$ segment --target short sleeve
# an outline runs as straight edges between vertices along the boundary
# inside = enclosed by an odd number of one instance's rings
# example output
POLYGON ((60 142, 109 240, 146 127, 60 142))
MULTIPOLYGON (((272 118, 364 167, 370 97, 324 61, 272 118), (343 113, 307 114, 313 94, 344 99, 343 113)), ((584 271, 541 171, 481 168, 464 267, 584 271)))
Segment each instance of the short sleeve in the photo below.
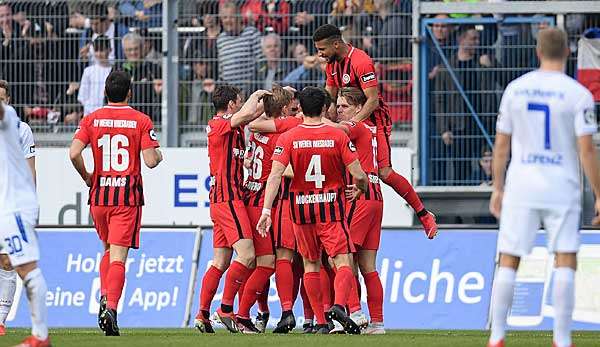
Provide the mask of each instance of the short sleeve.
POLYGON ((232 131, 232 129, 230 121, 230 117, 228 118, 220 118, 214 119, 210 121, 209 122, 207 129, 208 136, 220 135, 224 135, 232 131))
POLYGON ((286 133, 285 135, 280 136, 277 141, 276 146, 273 153, 272 160, 277 161, 286 166, 288 165, 290 161, 291 151, 291 147, 289 137, 286 133))
POLYGON ((355 74, 359 81, 362 90, 378 86, 378 82, 376 74, 374 65, 371 59, 365 54, 364 58, 358 60, 354 68, 355 74))
POLYGON ((80 123, 75 133, 74 138, 79 140, 85 144, 86 145, 90 143, 90 134, 91 132, 90 117, 84 117, 80 122, 80 123))
POLYGON ((32 131, 30 127, 29 127, 27 123, 21 122, 19 126, 20 140, 25 159, 34 158, 36 154, 35 149, 35 145, 32 131))
POLYGON ((360 129, 355 122, 351 121, 347 122, 340 123, 343 125, 348 129, 348 136, 351 141, 354 141, 359 138, 360 134, 360 129))
POLYGON ((327 63, 326 68, 326 86, 330 86, 335 87, 337 86, 333 76, 332 74, 333 72, 333 64, 331 63, 327 63))
POLYGON ((586 90, 583 98, 577 106, 575 116, 575 132, 578 137, 583 136, 595 134, 597 131, 597 123, 596 119, 595 106, 592 94, 586 90))
POLYGON ((510 110, 511 93, 509 88, 507 88, 504 93, 502 97, 496 123, 496 132, 505 134, 509 135, 512 134, 513 129, 512 122, 512 118, 510 110))
POLYGON ((340 141, 341 145, 339 148, 344 165, 347 166, 356 160, 359 160, 356 152, 356 148, 347 135, 340 131, 340 141))
POLYGON ((145 118, 144 125, 142 129, 141 140, 141 150, 143 150, 151 148, 155 148, 159 147, 157 135, 154 129, 153 122, 149 118, 145 118))
POLYGON ((277 134, 278 133, 282 133, 287 131, 293 128, 302 123, 302 119, 295 117, 284 117, 282 118, 276 118, 274 121, 277 134))

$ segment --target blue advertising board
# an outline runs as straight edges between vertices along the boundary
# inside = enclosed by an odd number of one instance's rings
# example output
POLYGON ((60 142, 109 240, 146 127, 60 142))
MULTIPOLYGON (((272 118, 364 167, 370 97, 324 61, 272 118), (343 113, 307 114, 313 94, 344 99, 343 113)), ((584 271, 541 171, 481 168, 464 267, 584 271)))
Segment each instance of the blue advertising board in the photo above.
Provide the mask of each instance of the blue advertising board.
MULTIPOLYGON (((126 265, 126 281, 123 295, 119 305, 119 324, 123 327, 181 327, 185 319, 188 290, 191 278, 194 247, 199 235, 198 229, 150 229, 144 228, 141 232, 141 249, 131 250, 126 265)), ((47 298, 49 327, 94 327, 97 323, 98 301, 100 286, 98 271, 100 260, 102 256, 102 247, 97 235, 93 229, 68 229, 46 230, 38 230, 41 248, 41 257, 40 264, 48 285, 47 298)), ((30 326, 29 311, 25 294, 19 285, 14 307, 8 319, 8 326, 30 326)))

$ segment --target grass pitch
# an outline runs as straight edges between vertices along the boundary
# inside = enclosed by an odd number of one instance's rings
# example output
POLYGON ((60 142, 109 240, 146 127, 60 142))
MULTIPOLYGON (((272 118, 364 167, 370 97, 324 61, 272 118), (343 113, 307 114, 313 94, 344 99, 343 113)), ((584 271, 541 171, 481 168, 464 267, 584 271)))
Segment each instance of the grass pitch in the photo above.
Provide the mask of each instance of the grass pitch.
MULTIPOLYGON (((106 337, 101 335, 99 330, 93 329, 51 329, 50 333, 52 342, 54 347, 105 346, 109 347, 124 346, 130 347, 145 346, 216 346, 220 347, 229 346, 260 347, 269 346, 340 347, 427 346, 450 346, 454 347, 473 346, 486 347, 488 333, 484 331, 440 331, 420 330, 402 331, 394 330, 385 335, 375 336, 365 336, 331 335, 327 336, 305 335, 298 333, 294 333, 286 335, 276 335, 269 333, 258 335, 236 335, 230 334, 223 330, 218 330, 216 335, 202 335, 192 329, 121 329, 122 337, 106 337)), ((507 345, 511 347, 516 346, 534 347, 539 346, 550 347, 552 342, 550 332, 516 332, 508 334, 507 345)), ((574 337, 574 342, 578 347, 593 346, 600 346, 600 332, 575 332, 574 337)), ((11 346, 18 343, 29 334, 29 329, 9 329, 8 334, 0 339, 0 346, 11 346)))

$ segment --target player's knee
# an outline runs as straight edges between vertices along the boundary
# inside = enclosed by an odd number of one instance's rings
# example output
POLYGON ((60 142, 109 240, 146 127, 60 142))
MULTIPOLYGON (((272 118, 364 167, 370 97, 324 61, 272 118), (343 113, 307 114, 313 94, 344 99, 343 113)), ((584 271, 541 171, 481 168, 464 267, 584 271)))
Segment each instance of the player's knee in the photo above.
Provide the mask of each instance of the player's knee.
POLYGON ((339 268, 345 266, 351 266, 352 262, 351 261, 351 256, 348 254, 338 254, 340 255, 336 255, 333 259, 333 262, 336 268, 339 268))
POLYGON ((500 257, 499 265, 502 267, 506 267, 511 268, 516 270, 518 267, 520 263, 520 257, 515 256, 507 254, 501 254, 500 257))
POLYGON ((320 265, 319 261, 313 261, 306 259, 304 259, 304 267, 305 273, 310 272, 319 272, 320 270, 320 265))
POLYGON ((294 252, 288 249, 282 248, 278 248, 276 251, 277 260, 278 259, 285 259, 291 261, 294 257, 294 252))
POLYGON ((37 262, 33 261, 35 262, 32 262, 17 266, 15 269, 17 273, 21 279, 24 279, 29 273, 37 268, 37 262))
POLYGON ((374 271, 376 271, 376 265, 374 260, 372 259, 359 258, 359 259, 358 263, 361 274, 366 275, 364 274, 370 273, 374 271))
POLYGON ((577 260, 576 253, 556 253, 555 256, 555 267, 568 267, 574 270, 576 270, 577 266, 577 260))
POLYGON ((256 265, 259 266, 273 268, 275 267, 275 256, 273 255, 265 255, 257 257, 256 258, 256 265))

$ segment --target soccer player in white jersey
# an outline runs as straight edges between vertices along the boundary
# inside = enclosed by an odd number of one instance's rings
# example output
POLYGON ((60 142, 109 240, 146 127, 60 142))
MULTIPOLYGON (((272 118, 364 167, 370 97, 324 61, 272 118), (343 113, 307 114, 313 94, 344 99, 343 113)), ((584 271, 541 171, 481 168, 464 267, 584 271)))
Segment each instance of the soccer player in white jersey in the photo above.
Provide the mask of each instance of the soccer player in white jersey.
MULTIPOLYGON (((557 347, 572 346, 570 328, 574 306, 574 281, 579 240, 581 205, 578 152, 582 166, 596 196, 595 211, 600 213, 600 167, 591 137, 597 130, 592 93, 564 73, 568 53, 566 32, 555 28, 540 30, 536 50, 541 63, 540 68, 511 82, 504 92, 497 121, 497 130, 493 161, 494 187, 489 210, 501 221, 497 247, 500 254, 500 265, 494 279, 492 299, 492 328, 488 347, 504 346, 507 315, 512 303, 516 273, 521 257, 528 255, 532 249, 537 231, 543 223, 547 236, 548 251, 555 253, 555 266, 553 277, 552 299, 554 310, 553 345, 557 347), (505 172, 510 152, 511 160, 505 182, 505 172)), ((592 223, 597 224, 600 220, 597 216, 592 223)))
MULTIPOLYGON (((0 250, 0 336, 5 335, 5 325, 6 319, 11 309, 17 285, 17 274, 11 266, 9 258, 5 251, 0 250)), ((36 177, 35 168, 35 145, 31 129, 27 123, 20 121, 18 128, 21 147, 22 151, 31 171, 34 182, 36 177)), ((0 100, 6 104, 10 102, 9 86, 6 81, 0 79, 0 100)))
POLYGON ((7 105, 2 104, 0 108, 0 249, 8 254, 10 262, 23 281, 31 309, 32 335, 24 340, 19 347, 45 347, 50 346, 47 324, 47 310, 45 300, 47 286, 41 270, 36 266, 39 259, 39 252, 37 235, 34 228, 37 220, 39 207, 32 175, 23 156, 19 138, 18 126, 20 121, 14 109, 7 105))

